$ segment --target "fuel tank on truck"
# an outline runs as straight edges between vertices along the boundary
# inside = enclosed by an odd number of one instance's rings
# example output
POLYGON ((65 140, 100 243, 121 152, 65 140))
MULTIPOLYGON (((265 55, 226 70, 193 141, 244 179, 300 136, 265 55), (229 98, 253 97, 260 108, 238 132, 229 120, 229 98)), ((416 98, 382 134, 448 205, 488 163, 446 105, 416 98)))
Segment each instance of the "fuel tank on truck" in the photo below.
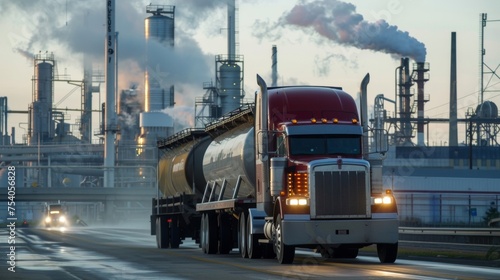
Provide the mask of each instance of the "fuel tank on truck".
POLYGON ((251 197, 255 197, 255 180, 254 131, 252 122, 237 127, 219 136, 212 141, 206 151, 203 160, 203 171, 206 181, 211 184, 217 182, 219 191, 222 185, 224 180, 226 180, 226 186, 223 198, 226 199, 232 198, 235 187, 240 176, 241 176, 241 181, 237 197, 242 198, 251 197))
POLYGON ((164 196, 172 196, 178 194, 197 194, 201 196, 207 183, 203 176, 203 170, 202 163, 203 156, 212 138, 208 136, 189 141, 183 144, 173 148, 164 153, 160 157, 158 166, 159 170, 159 187, 164 196))

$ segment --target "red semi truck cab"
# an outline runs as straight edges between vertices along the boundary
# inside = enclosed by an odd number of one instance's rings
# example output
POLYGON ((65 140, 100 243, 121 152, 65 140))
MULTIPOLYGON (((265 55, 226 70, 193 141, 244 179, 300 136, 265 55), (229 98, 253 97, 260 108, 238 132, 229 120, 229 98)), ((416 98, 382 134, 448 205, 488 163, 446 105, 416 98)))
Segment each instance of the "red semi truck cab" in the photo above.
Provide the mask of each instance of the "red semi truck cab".
MULTIPOLYGON (((159 142, 159 195, 152 200, 151 233, 156 236, 158 248, 178 248, 182 238, 190 237, 199 242, 204 254, 227 254, 237 246, 242 258, 277 258, 279 263, 293 263, 296 247, 314 249, 326 258, 356 258, 359 248, 376 244, 380 262, 389 263, 396 261, 398 245, 398 217, 395 200, 390 190, 382 189, 382 157, 368 149, 368 130, 365 117, 360 117, 354 99, 338 87, 307 86, 267 87, 263 79, 258 76, 259 91, 254 104, 243 106, 207 125, 204 130, 189 130, 159 142)), ((366 105, 362 105, 361 116, 365 116, 366 105)))
POLYGON ((364 150, 364 133, 357 107, 352 97, 339 88, 329 87, 312 87, 306 86, 267 88, 263 80, 258 80, 262 90, 257 97, 257 107, 255 136, 256 150, 256 171, 257 211, 251 214, 255 220, 261 210, 268 217, 264 226, 264 233, 267 238, 274 241, 276 254, 280 263, 288 263, 293 261, 295 247, 307 247, 316 249, 326 257, 356 257, 359 248, 376 243, 381 262, 394 262, 397 255, 398 229, 398 217, 396 203, 390 190, 381 190, 381 160, 374 161, 373 167, 364 150))

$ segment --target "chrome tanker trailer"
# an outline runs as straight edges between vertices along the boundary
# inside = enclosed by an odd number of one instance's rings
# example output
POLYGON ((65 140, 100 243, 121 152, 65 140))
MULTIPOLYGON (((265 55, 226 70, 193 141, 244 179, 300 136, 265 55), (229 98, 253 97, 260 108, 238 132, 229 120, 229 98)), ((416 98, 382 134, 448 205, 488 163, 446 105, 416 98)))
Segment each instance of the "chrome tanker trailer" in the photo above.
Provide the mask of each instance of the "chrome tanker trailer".
POLYGON ((190 129, 158 142, 159 154, 159 188, 157 197, 152 199, 151 234, 156 235, 158 248, 177 248, 184 238, 193 238, 207 254, 226 254, 236 247, 243 258, 277 258, 280 263, 293 263, 296 247, 310 248, 328 258, 356 258, 359 248, 376 244, 380 262, 391 263, 396 260, 398 245, 398 217, 396 203, 390 190, 382 190, 381 158, 368 153, 368 128, 366 124, 366 86, 369 79, 368 74, 362 82, 363 100, 360 120, 354 99, 340 88, 312 86, 267 87, 265 81, 257 75, 259 90, 256 94, 256 104, 245 105, 200 130, 190 129))

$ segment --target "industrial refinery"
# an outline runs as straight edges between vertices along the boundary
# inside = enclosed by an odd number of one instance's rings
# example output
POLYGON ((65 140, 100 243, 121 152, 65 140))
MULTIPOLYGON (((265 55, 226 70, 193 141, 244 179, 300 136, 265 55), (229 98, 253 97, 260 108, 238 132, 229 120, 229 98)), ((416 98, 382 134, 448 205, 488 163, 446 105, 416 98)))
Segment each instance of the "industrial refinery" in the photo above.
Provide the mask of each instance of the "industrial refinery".
MULTIPOLYGON (((158 145, 168 146, 186 135, 185 127, 179 127, 169 109, 176 108, 179 95, 175 79, 166 74, 166 66, 158 64, 156 54, 157 47, 175 51, 177 6, 150 4, 143 8, 144 23, 145 61, 143 72, 144 87, 118 88, 120 35, 128 30, 116 30, 114 24, 117 15, 114 7, 108 7, 107 21, 105 58, 99 68, 84 62, 83 77, 72 80, 59 69, 57 53, 47 51, 37 53, 32 57, 33 67, 31 100, 26 110, 13 109, 8 104, 10 97, 0 96, 0 182, 3 187, 8 180, 7 167, 15 166, 19 215, 28 220, 41 220, 47 203, 61 201, 68 213, 77 215, 89 223, 116 221, 127 218, 145 219, 151 211, 151 199, 161 197, 161 190, 158 186, 159 170, 163 167, 158 145), (74 109, 61 108, 54 99, 55 82, 78 86, 81 103, 74 109), (27 128, 22 143, 16 143, 16 127, 8 127, 8 120, 14 113, 26 116, 27 128), (93 107, 93 97, 102 93, 106 98, 97 108, 93 107), (68 119, 69 111, 80 116, 76 119, 68 119), (94 126, 97 118, 100 126, 94 126)), ((450 81, 432 81, 432 61, 424 61, 406 56, 398 57, 399 65, 394 71, 394 80, 389 83, 385 94, 368 92, 374 96, 373 107, 368 108, 369 153, 379 155, 383 165, 381 169, 381 184, 392 191, 398 203, 400 223, 412 225, 447 224, 468 224, 480 222, 483 215, 490 207, 498 207, 500 195, 499 185, 500 153, 499 145, 500 121, 497 104, 484 97, 484 78, 489 70, 481 59, 481 89, 477 105, 466 109, 465 118, 459 118, 457 100, 457 33, 451 32, 445 43, 450 45, 450 81), (427 118, 426 105, 433 97, 426 90, 426 83, 449 83, 449 117, 427 118), (443 145, 432 145, 428 135, 433 124, 449 124, 448 142, 443 145)), ((221 26, 227 33, 227 53, 215 55, 213 61, 214 77, 209 81, 199 81, 199 93, 191 106, 194 111, 191 130, 202 129, 242 108, 251 108, 255 100, 254 93, 245 93, 245 83, 256 83, 245 79, 244 54, 239 53, 238 27, 239 9, 237 1, 229 0, 227 6, 226 26, 221 26)), ((282 86, 279 80, 279 45, 270 43, 269 49, 260 62, 269 70, 272 88, 282 86)), ((485 13, 480 16, 484 30, 488 19, 485 13)), ((488 38, 483 34, 478 34, 483 41, 488 38)))

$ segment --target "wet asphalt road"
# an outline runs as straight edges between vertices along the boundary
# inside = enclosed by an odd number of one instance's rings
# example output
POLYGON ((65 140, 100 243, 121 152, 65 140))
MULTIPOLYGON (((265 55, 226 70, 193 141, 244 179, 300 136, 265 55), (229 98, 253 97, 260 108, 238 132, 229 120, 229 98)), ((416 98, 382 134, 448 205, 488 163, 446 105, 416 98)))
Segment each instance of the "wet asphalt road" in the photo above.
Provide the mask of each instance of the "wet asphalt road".
POLYGON ((463 264, 450 264, 434 261, 412 260, 398 259, 395 264, 380 264, 376 256, 364 255, 352 260, 341 259, 327 260, 307 251, 298 251, 293 265, 280 265, 274 260, 255 260, 241 259, 236 249, 228 255, 205 255, 192 240, 186 240, 180 249, 156 249, 154 236, 149 235, 149 229, 146 225, 138 230, 124 225, 123 227, 76 227, 64 229, 28 228, 18 228, 15 232, 15 244, 9 244, 9 229, 0 229, 0 249, 2 253, 2 261, 0 265, 0 279, 187 279, 315 279, 492 279, 500 279, 500 268, 494 268, 463 264), (12 255, 11 246, 15 246, 15 263, 11 263, 12 255))

